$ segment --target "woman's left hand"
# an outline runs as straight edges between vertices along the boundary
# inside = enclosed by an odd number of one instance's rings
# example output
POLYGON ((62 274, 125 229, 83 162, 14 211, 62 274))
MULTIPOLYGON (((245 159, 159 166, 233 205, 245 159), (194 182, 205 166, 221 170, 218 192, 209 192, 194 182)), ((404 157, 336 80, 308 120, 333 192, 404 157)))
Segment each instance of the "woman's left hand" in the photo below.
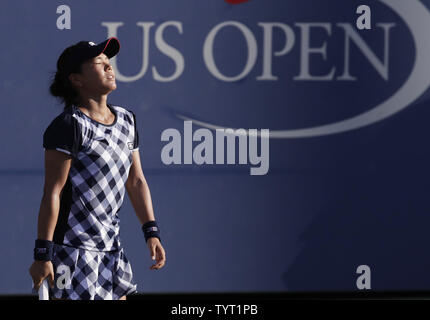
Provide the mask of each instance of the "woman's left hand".
POLYGON ((164 249, 161 244, 158 238, 154 237, 152 237, 148 239, 147 244, 149 248, 151 257, 152 260, 156 260, 156 263, 151 266, 150 269, 153 270, 157 270, 161 268, 165 265, 166 259, 166 257, 164 249))

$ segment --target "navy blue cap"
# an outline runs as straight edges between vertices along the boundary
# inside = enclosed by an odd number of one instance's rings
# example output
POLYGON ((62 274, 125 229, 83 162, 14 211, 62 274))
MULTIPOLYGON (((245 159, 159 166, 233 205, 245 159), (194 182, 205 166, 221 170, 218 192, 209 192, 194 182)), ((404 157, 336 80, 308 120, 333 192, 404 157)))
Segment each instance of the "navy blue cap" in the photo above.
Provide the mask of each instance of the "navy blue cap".
POLYGON ((77 69, 82 63, 103 53, 109 58, 111 58, 119 52, 120 46, 119 39, 112 37, 98 44, 90 41, 81 41, 65 49, 58 59, 57 63, 57 67, 58 71, 63 72, 65 76, 68 76, 70 73, 77 72, 77 69))

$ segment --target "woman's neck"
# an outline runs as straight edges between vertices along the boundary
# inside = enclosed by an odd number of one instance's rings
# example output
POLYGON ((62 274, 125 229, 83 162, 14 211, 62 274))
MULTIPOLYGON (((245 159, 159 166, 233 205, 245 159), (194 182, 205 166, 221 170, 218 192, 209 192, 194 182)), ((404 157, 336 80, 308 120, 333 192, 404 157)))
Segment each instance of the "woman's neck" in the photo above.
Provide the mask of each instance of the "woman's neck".
POLYGON ((81 111, 85 113, 89 117, 101 120, 102 122, 109 121, 114 116, 111 111, 107 106, 107 95, 103 95, 99 97, 81 97, 78 106, 81 111))

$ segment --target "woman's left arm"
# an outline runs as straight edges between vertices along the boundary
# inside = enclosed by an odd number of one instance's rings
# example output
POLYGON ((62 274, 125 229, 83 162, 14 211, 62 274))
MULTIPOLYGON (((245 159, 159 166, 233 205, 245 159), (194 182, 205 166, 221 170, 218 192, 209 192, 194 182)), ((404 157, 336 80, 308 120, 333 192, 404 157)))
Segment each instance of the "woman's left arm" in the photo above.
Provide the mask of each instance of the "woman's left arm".
MULTIPOLYGON (((127 181, 125 185, 131 202, 137 216, 142 225, 149 221, 155 221, 150 191, 142 170, 141 165, 139 151, 137 150, 132 153, 132 163, 127 181)), ((156 259, 156 264, 152 265, 149 269, 159 269, 164 266, 166 260, 165 256, 165 252, 158 238, 152 237, 148 239, 147 244, 149 248, 152 259, 156 259)))

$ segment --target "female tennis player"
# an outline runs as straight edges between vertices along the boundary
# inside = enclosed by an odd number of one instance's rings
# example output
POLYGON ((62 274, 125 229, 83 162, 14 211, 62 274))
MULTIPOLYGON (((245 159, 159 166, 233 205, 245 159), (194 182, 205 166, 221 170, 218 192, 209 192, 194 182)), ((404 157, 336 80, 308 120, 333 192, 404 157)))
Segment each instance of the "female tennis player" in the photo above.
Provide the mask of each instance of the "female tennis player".
POLYGON ((120 227, 119 213, 126 189, 140 223, 151 257, 156 262, 149 267, 154 270, 162 268, 166 262, 165 252, 160 241, 160 232, 155 220, 149 188, 141 168, 138 144, 139 140, 135 114, 126 108, 109 104, 107 100, 109 93, 116 89, 115 74, 109 60, 119 52, 120 44, 117 38, 110 38, 98 44, 82 41, 65 49, 58 59, 55 77, 50 87, 51 95, 60 98, 65 105, 63 112, 50 123, 43 135, 43 146, 45 150, 45 182, 38 220, 38 229, 34 252, 34 261, 29 270, 36 291, 45 279, 49 279, 50 297, 56 299, 89 300, 104 299, 125 300, 127 295, 137 292, 137 286, 133 280, 132 269, 122 247, 119 235, 120 227))

